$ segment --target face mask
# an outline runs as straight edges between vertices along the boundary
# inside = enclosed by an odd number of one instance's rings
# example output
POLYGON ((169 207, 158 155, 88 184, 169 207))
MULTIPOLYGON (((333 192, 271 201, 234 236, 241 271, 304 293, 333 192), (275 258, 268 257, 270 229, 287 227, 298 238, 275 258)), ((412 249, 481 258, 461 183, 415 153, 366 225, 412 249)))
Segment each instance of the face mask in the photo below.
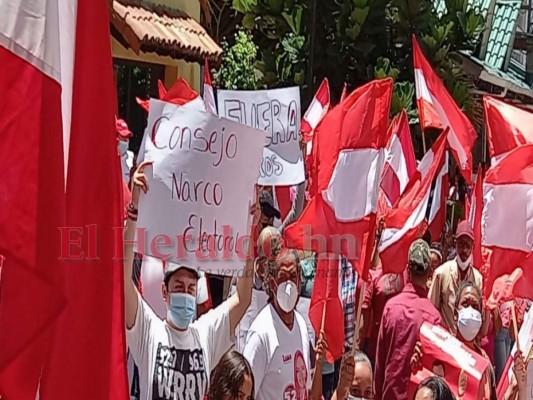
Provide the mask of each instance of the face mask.
POLYGON ((170 293, 170 304, 169 308, 167 312, 167 316, 174 325, 179 329, 186 329, 196 314, 196 298, 190 294, 184 293, 170 293))
POLYGON ((298 289, 296 284, 289 280, 283 282, 278 286, 276 295, 278 303, 280 307, 284 312, 288 313, 293 311, 297 303, 298 299, 298 289))
POLYGON ((465 271, 470 265, 472 261, 473 255, 471 254, 467 259, 467 260, 463 262, 459 256, 457 256, 457 263, 459 267, 462 271, 465 271))
POLYGON ((370 400, 363 397, 357 397, 350 395, 348 396, 348 400, 370 400))
POLYGON ((457 327, 461 335, 465 340, 469 342, 473 340, 478 334, 480 330, 482 323, 482 317, 480 312, 471 307, 467 307, 459 310, 458 315, 457 327))

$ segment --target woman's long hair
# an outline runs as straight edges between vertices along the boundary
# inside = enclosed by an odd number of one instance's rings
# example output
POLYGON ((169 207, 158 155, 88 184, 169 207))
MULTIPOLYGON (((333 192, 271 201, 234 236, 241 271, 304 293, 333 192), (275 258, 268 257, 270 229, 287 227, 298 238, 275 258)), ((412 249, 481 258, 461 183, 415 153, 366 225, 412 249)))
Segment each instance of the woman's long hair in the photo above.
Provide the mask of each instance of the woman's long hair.
POLYGON ((237 399, 242 385, 246 376, 249 376, 252 382, 251 400, 253 399, 255 391, 254 378, 250 365, 241 353, 235 350, 230 350, 222 356, 220 361, 212 372, 210 379, 210 386, 207 395, 207 400, 218 400, 222 399, 226 396, 230 396, 231 399, 237 399))

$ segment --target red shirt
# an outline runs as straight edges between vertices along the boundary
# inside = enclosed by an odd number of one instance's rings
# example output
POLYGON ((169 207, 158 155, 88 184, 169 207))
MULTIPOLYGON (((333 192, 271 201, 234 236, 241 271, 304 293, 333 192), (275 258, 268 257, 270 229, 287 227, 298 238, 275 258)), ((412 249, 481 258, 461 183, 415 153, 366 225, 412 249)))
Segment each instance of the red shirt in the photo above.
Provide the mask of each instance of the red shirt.
POLYGON ((375 360, 377 340, 383 311, 388 300, 392 297, 400 293, 404 285, 404 279, 403 274, 393 274, 395 273, 384 274, 381 268, 369 271, 369 280, 365 287, 365 291, 362 309, 370 309, 370 316, 367 334, 369 340, 368 355, 371 360, 375 360))
POLYGON ((427 297, 427 290, 414 286, 407 282, 401 293, 390 299, 384 309, 378 338, 375 371, 375 400, 408 400, 408 385, 411 372, 410 361, 418 338, 421 325, 425 321, 434 325, 442 324, 439 311, 435 308, 427 297))

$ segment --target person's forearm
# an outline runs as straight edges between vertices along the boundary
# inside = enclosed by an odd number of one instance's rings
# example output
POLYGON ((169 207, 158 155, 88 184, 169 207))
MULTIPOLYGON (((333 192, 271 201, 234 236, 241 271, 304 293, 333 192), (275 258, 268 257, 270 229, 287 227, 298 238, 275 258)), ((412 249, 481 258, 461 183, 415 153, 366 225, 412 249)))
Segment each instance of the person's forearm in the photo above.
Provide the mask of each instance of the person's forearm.
POLYGON ((315 363, 315 367, 312 385, 310 392, 310 400, 320 400, 322 396, 322 361, 317 361, 319 362, 315 363))
POLYGON ((340 381, 331 399, 332 400, 345 400, 348 398, 349 390, 349 384, 345 384, 341 382, 340 381))
POLYGON ((133 273, 133 262, 134 258, 133 243, 135 232, 136 223, 128 218, 125 226, 123 239, 124 275, 125 310, 125 316, 126 326, 129 330, 134 326, 138 304, 137 289, 136 289, 132 279, 133 273))
POLYGON ((251 302, 252 295, 254 266, 253 249, 252 241, 250 240, 247 258, 242 276, 237 279, 236 288, 236 293, 228 299, 230 311, 230 329, 233 334, 237 326, 240 322, 251 302))
POLYGON ((291 209, 279 228, 280 233, 282 233, 286 227, 294 222, 299 218, 303 211, 305 204, 305 181, 297 185, 297 191, 296 198, 292 205, 291 209))

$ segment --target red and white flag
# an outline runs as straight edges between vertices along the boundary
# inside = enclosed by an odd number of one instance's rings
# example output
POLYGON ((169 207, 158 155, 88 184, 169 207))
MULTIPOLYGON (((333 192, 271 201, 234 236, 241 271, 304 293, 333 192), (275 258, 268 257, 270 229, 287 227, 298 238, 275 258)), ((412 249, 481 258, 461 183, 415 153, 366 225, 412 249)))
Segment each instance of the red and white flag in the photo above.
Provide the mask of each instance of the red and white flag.
POLYGON ((0 200, 0 218, 0 254, 5 255, 1 281, 0 324, 0 390, 1 398, 22 400, 49 399, 128 399, 125 356, 122 242, 123 211, 120 161, 117 149, 117 137, 115 120, 116 100, 109 30, 108 2, 103 0, 26 1, 18 0, 2 0, 0 4, 0 84, 2 91, 0 103, 0 130, 3 136, 0 151, 0 168, 3 172, 0 200))
POLYGON ((378 249, 384 273, 402 273, 407 265, 408 251, 413 241, 422 236, 426 226, 428 209, 431 205, 430 203, 431 187, 442 167, 446 145, 446 138, 447 132, 444 131, 424 158, 424 172, 418 171, 394 207, 387 212, 384 217, 384 225, 378 249))
POLYGON ((158 80, 158 90, 159 98, 162 99, 166 96, 167 92, 167 91, 164 85, 161 81, 162 80, 158 80))
POLYGON ((413 37, 414 65, 416 81, 419 85, 421 94, 423 92, 424 103, 431 104, 440 119, 443 129, 448 128, 448 142, 452 152, 463 175, 468 184, 472 184, 472 151, 477 135, 475 130, 471 123, 466 116, 457 105, 449 92, 448 92, 443 83, 424 56, 414 36, 413 37))
POLYGON ((521 145, 533 143, 533 113, 514 106, 492 97, 488 96, 484 96, 483 100, 486 129, 490 158, 497 159, 509 151, 521 145))
POLYGON ((304 137, 304 140, 307 144, 307 153, 308 157, 311 153, 314 131, 329 110, 330 102, 330 95, 329 84, 327 78, 324 78, 313 99, 302 119, 301 124, 301 131, 304 137))
POLYGON ((491 294, 493 283, 495 279, 505 274, 510 274, 518 267, 523 268, 523 276, 517 283, 514 289, 515 297, 531 298, 533 286, 533 144, 518 147, 508 153, 494 166, 487 171, 483 186, 484 204, 481 222, 482 232, 482 246, 490 253, 484 274, 485 279, 484 290, 487 297, 491 294))
POLYGON ((392 94, 392 79, 372 81, 352 92, 345 100, 329 112, 316 130, 316 169, 312 178, 310 192, 312 197, 298 221, 285 229, 285 235, 290 247, 313 250, 318 254, 331 254, 344 255, 358 270, 359 276, 364 277, 369 262, 375 226, 379 181, 383 167, 385 146, 388 140, 387 133, 388 118, 392 94))
MULTIPOLYGON (((446 223, 446 209, 447 199, 449 192, 449 158, 448 151, 445 151, 444 157, 441 161, 436 178, 435 178, 431 188, 430 203, 426 217, 431 238, 432 241, 439 241, 445 225, 446 223)), ((432 153, 427 153, 421 161, 418 169, 423 172, 422 176, 426 176, 427 170, 433 159, 432 153)))
POLYGON ((323 326, 325 338, 328 345, 326 357, 327 361, 331 364, 343 356, 344 350, 344 316, 341 292, 341 281, 342 271, 341 260, 338 255, 326 255, 318 257, 314 285, 308 315, 317 337, 319 336, 323 326))
POLYGON ((395 117, 390 126, 391 134, 387 147, 387 151, 385 164, 381 179, 380 186, 389 207, 393 206, 405 189, 410 180, 416 172, 417 167, 407 115, 404 109, 399 116, 395 117))
MULTIPOLYGON (((204 109, 203 101, 197 92, 193 89, 190 86, 181 76, 177 80, 167 92, 163 85, 159 80, 159 95, 161 100, 182 106, 193 102, 202 104, 202 109, 204 109)), ((137 97, 136 98, 137 103, 147 112, 149 112, 149 100, 143 100, 137 97)))
POLYGON ((206 57, 204 68, 204 83, 203 96, 205 104, 206 110, 213 114, 218 115, 217 110, 213 87, 211 77, 209 65, 207 58, 206 57))

